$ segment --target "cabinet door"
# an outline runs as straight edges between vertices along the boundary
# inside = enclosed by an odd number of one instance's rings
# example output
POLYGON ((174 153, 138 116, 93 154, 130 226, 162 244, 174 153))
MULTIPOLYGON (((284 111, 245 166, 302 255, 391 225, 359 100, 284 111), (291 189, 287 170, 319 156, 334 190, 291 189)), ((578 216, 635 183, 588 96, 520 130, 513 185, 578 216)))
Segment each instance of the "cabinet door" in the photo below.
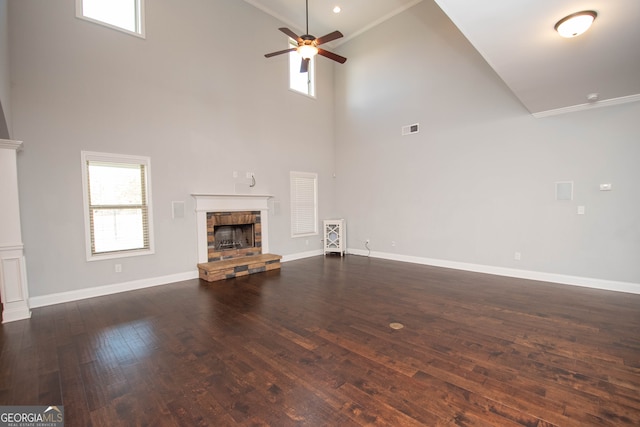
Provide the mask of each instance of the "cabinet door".
POLYGON ((328 250, 334 249, 335 250, 341 250, 342 241, 341 234, 341 228, 339 223, 326 223, 325 226, 325 248, 328 250))
POLYGON ((345 254, 346 249, 345 234, 345 225, 344 220, 340 219, 341 220, 325 220, 323 224, 324 244, 324 249, 325 253, 330 252, 338 252, 342 255, 345 254))

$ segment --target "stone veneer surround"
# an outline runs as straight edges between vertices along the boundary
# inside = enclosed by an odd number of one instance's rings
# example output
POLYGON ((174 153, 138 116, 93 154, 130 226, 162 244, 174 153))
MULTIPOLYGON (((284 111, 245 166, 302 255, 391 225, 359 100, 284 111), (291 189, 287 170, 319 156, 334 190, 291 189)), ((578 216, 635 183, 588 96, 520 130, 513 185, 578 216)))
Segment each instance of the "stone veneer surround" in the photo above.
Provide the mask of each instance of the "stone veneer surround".
POLYGON ((268 199, 273 196, 267 195, 241 194, 192 194, 195 200, 198 253, 198 263, 204 263, 209 262, 207 219, 207 213, 216 212, 227 212, 260 211, 260 224, 261 254, 269 254, 268 224, 268 199))

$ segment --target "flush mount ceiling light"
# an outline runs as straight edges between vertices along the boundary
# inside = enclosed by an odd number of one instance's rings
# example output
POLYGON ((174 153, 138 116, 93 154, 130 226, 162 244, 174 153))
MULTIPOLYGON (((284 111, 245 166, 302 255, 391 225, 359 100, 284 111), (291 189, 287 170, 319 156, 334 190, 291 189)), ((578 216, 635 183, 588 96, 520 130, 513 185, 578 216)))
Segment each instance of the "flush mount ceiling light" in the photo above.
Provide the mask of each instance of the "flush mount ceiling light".
POLYGON ((574 13, 563 18, 555 24, 554 28, 562 37, 569 38, 575 37, 587 31, 597 16, 597 12, 593 11, 582 11, 574 13))

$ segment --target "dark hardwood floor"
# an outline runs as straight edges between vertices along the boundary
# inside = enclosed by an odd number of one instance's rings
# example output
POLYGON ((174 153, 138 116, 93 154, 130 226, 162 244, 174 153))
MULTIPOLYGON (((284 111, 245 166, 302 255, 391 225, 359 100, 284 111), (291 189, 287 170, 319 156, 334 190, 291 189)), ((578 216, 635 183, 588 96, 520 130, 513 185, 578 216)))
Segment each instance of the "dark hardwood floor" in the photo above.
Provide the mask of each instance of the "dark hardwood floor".
POLYGON ((521 280, 355 256, 328 256, 284 263, 281 270, 213 283, 196 280, 32 310, 32 319, 3 325, 0 334, 0 405, 64 405, 66 426, 395 426, 640 426, 640 295, 627 294, 521 280), (397 331, 389 327, 393 321, 405 326, 397 331))

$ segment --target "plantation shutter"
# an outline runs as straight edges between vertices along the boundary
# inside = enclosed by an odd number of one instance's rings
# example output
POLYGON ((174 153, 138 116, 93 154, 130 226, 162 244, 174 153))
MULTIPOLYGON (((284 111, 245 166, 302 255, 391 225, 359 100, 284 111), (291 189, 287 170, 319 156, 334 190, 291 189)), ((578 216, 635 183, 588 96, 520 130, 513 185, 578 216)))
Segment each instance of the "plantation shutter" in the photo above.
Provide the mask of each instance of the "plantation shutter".
POLYGON ((291 229, 292 237, 297 237, 309 235, 313 235, 318 233, 317 206, 317 174, 313 173, 291 172, 290 176, 291 198, 291 229))

